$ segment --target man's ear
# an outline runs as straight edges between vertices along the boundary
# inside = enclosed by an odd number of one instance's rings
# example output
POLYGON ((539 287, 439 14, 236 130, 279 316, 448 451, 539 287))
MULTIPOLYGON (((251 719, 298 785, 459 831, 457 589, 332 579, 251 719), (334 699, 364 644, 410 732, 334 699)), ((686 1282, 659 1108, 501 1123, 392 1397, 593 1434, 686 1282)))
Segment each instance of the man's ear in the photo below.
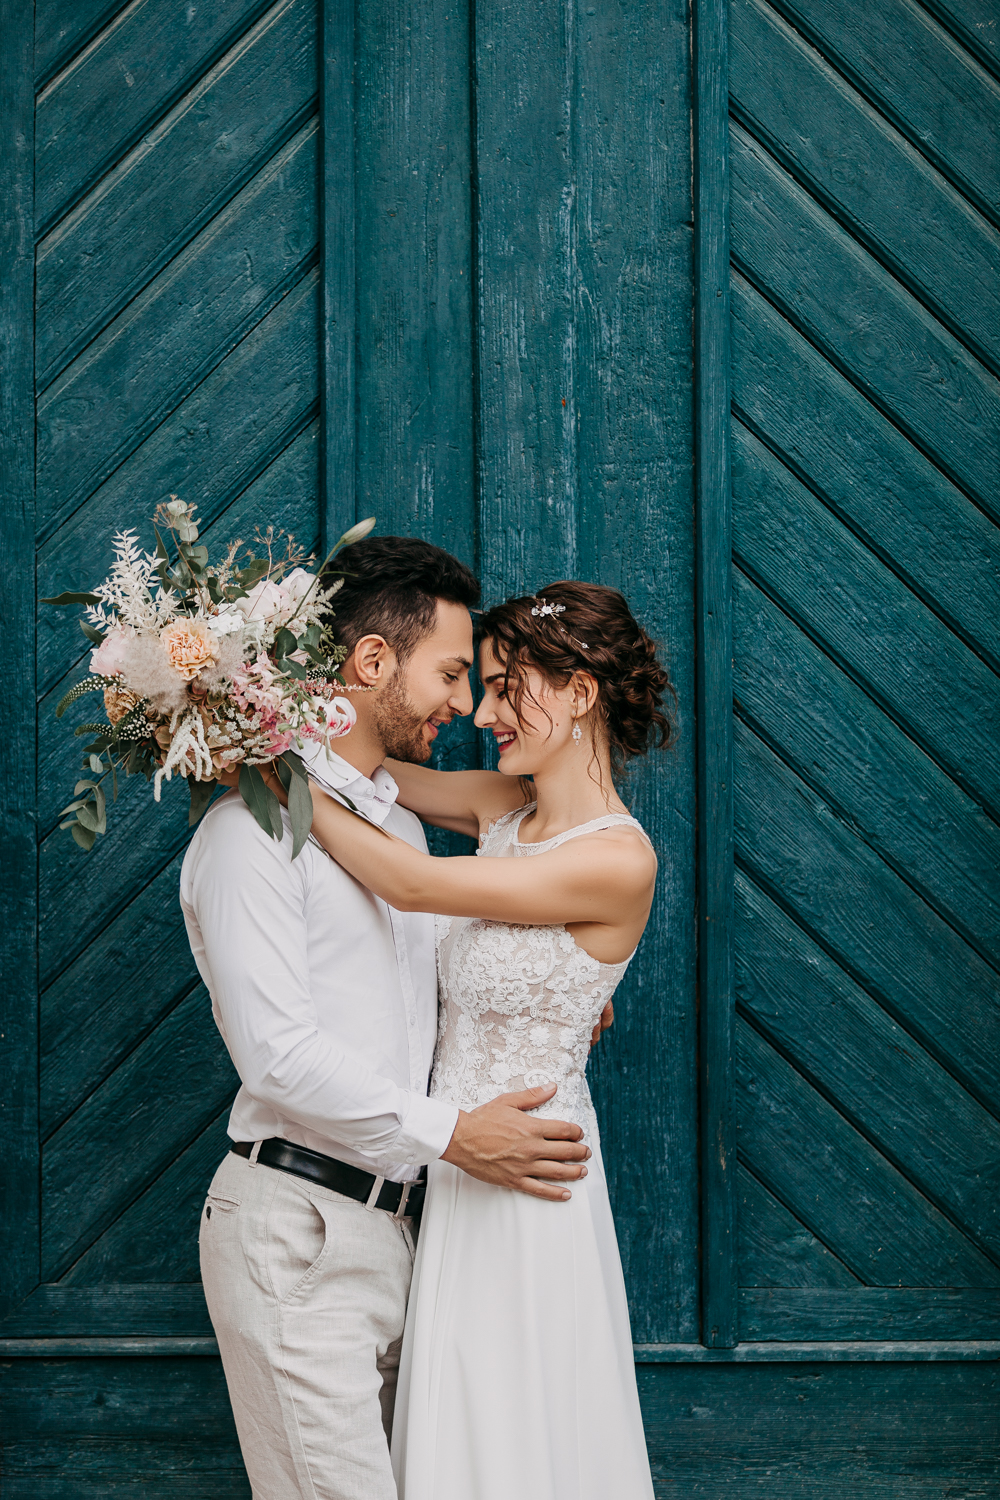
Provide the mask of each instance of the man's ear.
POLYGON ((353 674, 359 684, 369 687, 380 687, 393 672, 395 665, 395 654, 382 637, 373 633, 363 637, 358 641, 348 662, 353 668, 353 674))

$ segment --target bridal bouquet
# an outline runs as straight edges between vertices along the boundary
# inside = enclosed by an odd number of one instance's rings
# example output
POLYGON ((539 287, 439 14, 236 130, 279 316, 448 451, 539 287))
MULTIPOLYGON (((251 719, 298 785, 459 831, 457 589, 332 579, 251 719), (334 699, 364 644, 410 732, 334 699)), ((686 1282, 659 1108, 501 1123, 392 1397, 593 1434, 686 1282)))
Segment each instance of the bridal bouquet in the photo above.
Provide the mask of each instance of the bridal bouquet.
POLYGON ((300 565, 308 561, 288 536, 284 556, 276 559, 273 529, 258 538, 267 555, 240 554, 242 542, 233 542, 222 559, 210 566, 207 547, 199 544, 195 507, 174 497, 155 514, 156 553, 141 552, 134 531, 119 532, 114 539, 115 560, 110 576, 91 592, 67 592, 42 603, 87 606, 82 632, 94 643, 88 676, 65 695, 55 710, 58 717, 82 695, 102 691, 105 720, 78 726, 74 735, 96 735, 84 750, 83 768, 91 777, 80 780, 60 825, 88 852, 106 828, 106 779, 117 797, 118 775, 142 774, 153 783, 154 800, 175 772, 189 782, 192 826, 207 808, 220 774, 238 768, 240 792, 265 832, 280 840, 283 831, 278 800, 257 768, 273 761, 287 793, 295 858, 308 838, 313 809, 303 762, 293 749, 314 741, 327 746, 353 726, 356 716, 337 670, 344 653, 333 645, 324 618, 341 581, 321 588, 320 575, 337 552, 371 532, 373 517, 346 531, 315 574, 300 565))

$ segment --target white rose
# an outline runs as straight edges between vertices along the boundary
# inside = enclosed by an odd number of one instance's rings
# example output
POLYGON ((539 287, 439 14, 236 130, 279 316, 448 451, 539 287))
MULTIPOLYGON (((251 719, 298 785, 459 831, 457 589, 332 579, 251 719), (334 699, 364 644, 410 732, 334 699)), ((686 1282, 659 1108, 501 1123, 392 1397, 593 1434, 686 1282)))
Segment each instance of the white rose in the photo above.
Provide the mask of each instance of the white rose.
POLYGON ((284 579, 281 586, 297 604, 313 585, 316 581, 315 576, 301 568, 296 568, 284 579))
POLYGON ((262 580, 249 591, 246 597, 236 600, 236 606, 248 620, 256 622, 268 621, 290 608, 292 600, 284 588, 268 580, 262 580))
POLYGON ((205 622, 215 635, 221 637, 241 632, 245 628, 246 621, 243 613, 236 605, 231 605, 221 610, 217 614, 207 617, 205 622))

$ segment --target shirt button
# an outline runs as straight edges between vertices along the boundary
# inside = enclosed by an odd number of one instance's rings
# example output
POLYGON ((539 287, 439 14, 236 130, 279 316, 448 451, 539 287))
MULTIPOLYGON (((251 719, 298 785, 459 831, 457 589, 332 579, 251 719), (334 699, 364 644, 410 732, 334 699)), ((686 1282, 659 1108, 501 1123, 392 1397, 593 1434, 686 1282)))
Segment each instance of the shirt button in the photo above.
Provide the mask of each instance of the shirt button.
POLYGON ((410 1027, 414 1027, 416 1023, 416 1019, 412 1014, 409 1019, 409 1023, 410 1027))

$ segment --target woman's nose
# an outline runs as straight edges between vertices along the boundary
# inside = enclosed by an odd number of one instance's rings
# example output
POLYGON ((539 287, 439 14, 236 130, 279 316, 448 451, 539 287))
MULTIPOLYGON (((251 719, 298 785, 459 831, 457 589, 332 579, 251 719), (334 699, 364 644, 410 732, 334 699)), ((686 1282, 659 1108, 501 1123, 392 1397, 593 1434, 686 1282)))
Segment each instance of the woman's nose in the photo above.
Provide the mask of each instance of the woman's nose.
POLYGON ((496 720, 496 715, 488 705, 485 699, 480 704, 474 716, 474 723, 476 727, 484 728, 496 720))

